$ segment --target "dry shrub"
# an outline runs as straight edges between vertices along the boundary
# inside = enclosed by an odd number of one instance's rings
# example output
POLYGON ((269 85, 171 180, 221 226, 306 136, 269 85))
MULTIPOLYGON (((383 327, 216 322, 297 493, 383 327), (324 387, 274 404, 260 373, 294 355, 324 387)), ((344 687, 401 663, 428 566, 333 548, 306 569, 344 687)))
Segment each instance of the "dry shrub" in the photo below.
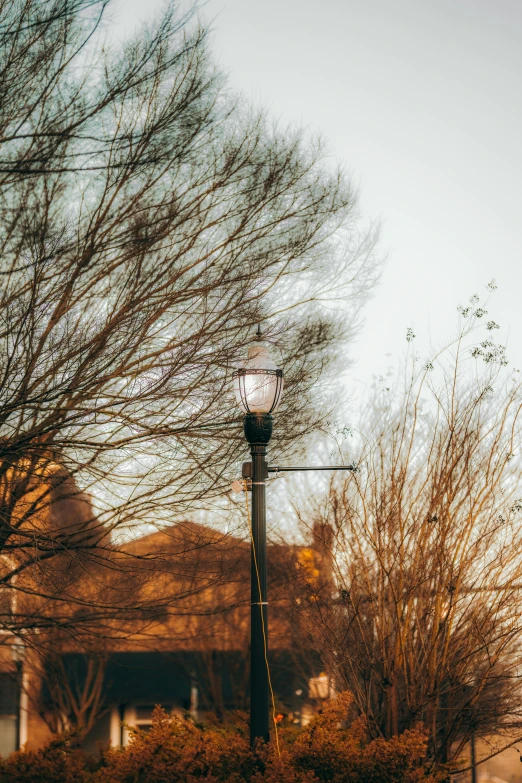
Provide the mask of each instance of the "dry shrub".
POLYGON ((91 783, 91 778, 86 768, 84 757, 76 751, 72 750, 73 745, 65 735, 54 740, 45 747, 35 751, 18 751, 5 760, 0 759, 0 783, 91 783))
POLYGON ((370 739, 364 722, 360 717, 350 720, 352 696, 346 693, 327 704, 323 712, 305 728, 297 732, 290 728, 280 730, 280 752, 273 742, 254 751, 250 749, 247 735, 242 728, 206 728, 184 719, 170 717, 160 708, 156 708, 150 733, 134 729, 127 749, 109 750, 104 754, 102 766, 92 773, 64 743, 54 743, 38 752, 14 754, 0 765, 0 783, 70 783, 163 783, 193 783, 201 780, 211 783, 318 783, 329 781, 335 783, 436 783, 444 774, 425 768, 426 734, 419 728, 390 739, 370 739))
POLYGON ((327 704, 321 715, 315 718, 298 736, 292 748, 292 760, 295 767, 315 773, 317 780, 339 783, 362 783, 367 780, 376 783, 413 783, 421 780, 432 783, 439 778, 437 774, 429 774, 422 763, 426 755, 427 741, 426 733, 420 727, 388 740, 380 739, 369 740, 366 722, 360 717, 353 720, 347 728, 343 728, 353 700, 351 693, 343 693, 327 704))
POLYGON ((340 689, 353 692, 359 712, 367 717, 371 736, 392 739, 421 722, 429 729, 429 757, 439 764, 450 764, 455 771, 471 737, 497 736, 492 754, 514 743, 513 731, 522 717, 522 677, 520 673, 522 569, 519 546, 522 508, 522 385, 519 371, 506 370, 504 349, 487 337, 496 323, 479 326, 486 310, 472 297, 475 307, 463 308, 464 323, 451 344, 420 369, 414 356, 406 366, 404 383, 378 385, 356 430, 341 442, 341 462, 356 465, 346 479, 333 478, 327 494, 310 499, 310 510, 296 506, 306 532, 316 529, 323 538, 323 561, 329 564, 333 578, 322 583, 303 568, 300 581, 293 581, 296 622, 309 629, 310 648, 322 657, 324 667, 340 689))
POLYGON ((250 754, 248 740, 239 733, 229 730, 212 728, 207 731, 191 721, 175 717, 171 719, 159 706, 154 712, 152 725, 149 733, 132 729, 130 745, 124 750, 108 750, 104 757, 105 765, 95 776, 96 783, 190 783, 197 780, 205 780, 211 783, 226 781, 234 783, 250 779, 253 768, 253 761, 250 754))

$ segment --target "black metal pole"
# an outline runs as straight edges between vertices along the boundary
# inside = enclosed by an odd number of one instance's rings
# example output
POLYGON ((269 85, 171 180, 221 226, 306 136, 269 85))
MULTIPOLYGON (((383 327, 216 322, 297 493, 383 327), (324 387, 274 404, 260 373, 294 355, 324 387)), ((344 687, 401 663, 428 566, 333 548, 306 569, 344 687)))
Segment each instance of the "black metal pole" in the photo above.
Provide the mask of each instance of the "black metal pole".
POLYGON ((476 757, 475 737, 475 733, 476 732, 472 731, 470 740, 471 762, 471 779, 472 783, 477 783, 476 757))
POLYGON ((21 740, 21 699, 23 684, 23 666, 22 661, 18 660, 15 662, 16 690, 16 712, 15 735, 16 750, 20 750, 21 740))
POLYGON ((245 436, 251 447, 252 463, 252 540, 251 563, 251 641, 250 698, 250 738, 253 745, 257 739, 269 741, 269 686, 267 660, 268 648, 267 560, 266 553, 266 502, 265 495, 268 472, 266 460, 267 446, 272 433, 272 418, 270 414, 248 414, 245 418, 244 426, 245 436))

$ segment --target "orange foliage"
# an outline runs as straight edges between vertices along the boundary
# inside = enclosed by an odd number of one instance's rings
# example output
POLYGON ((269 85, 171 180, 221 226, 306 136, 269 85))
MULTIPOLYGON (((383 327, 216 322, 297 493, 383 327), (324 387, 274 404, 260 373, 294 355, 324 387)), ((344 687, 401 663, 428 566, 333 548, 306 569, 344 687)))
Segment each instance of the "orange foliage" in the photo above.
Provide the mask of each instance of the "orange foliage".
POLYGON ((73 744, 65 736, 53 740, 46 746, 35 751, 18 751, 10 755, 7 760, 0 759, 0 783, 92 783, 92 779, 86 768, 85 759, 76 751, 72 751, 73 744))
POLYGON ((343 694, 328 703, 322 713, 305 728, 297 732, 288 726, 280 731, 280 755, 273 743, 259 746, 253 752, 242 728, 209 728, 198 725, 187 719, 171 718, 160 708, 156 708, 150 733, 132 729, 131 742, 126 749, 111 749, 105 752, 98 770, 89 771, 86 764, 63 743, 56 742, 38 752, 13 754, 9 759, 0 763, 0 783, 96 783, 215 783, 368 783, 436 783, 443 776, 437 771, 428 771, 423 763, 426 751, 426 737, 422 730, 411 730, 390 740, 379 739, 369 740, 364 721, 360 718, 350 719, 352 699, 351 694, 343 694))

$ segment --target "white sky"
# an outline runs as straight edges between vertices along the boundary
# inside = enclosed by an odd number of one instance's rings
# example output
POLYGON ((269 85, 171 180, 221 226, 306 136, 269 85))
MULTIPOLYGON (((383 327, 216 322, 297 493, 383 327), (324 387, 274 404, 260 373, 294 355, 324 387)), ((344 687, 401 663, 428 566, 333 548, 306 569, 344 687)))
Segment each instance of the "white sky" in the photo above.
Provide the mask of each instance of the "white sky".
MULTIPOLYGON (((436 345, 454 332, 457 304, 466 302, 472 293, 485 294, 485 285, 494 277, 499 285, 489 310, 508 337, 508 356, 514 366, 521 366, 522 225, 520 218, 520 183, 522 179, 522 2, 518 0, 262 0, 206 0, 201 15, 212 22, 214 55, 229 76, 230 86, 271 111, 283 124, 297 123, 322 132, 334 156, 348 169, 361 191, 360 205, 365 215, 383 220, 381 251, 389 255, 382 282, 366 312, 366 323, 354 350, 353 381, 366 381, 402 357, 407 326, 415 329, 418 352, 428 354, 429 335, 436 345)), ((129 30, 161 6, 161 0, 117 0, 114 16, 115 29, 129 30)))

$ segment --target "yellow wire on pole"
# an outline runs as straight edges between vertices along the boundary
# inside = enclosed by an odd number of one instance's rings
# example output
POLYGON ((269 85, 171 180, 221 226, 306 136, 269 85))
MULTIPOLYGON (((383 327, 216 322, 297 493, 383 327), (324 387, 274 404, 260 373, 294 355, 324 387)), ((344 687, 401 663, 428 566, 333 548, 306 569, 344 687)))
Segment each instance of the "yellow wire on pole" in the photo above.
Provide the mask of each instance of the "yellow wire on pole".
MULTIPOLYGON (((267 654, 267 640, 264 617, 262 604, 260 602, 259 607, 261 615, 261 619, 264 648, 264 656, 267 669, 269 687, 271 696, 272 706, 272 715, 274 726, 277 752, 280 757, 280 751, 278 731, 276 716, 275 698, 272 683, 270 669, 267 654)), ((252 547, 253 557, 258 585, 258 591, 261 600, 261 586, 255 545, 253 535, 252 523, 251 518, 248 501, 248 495, 247 480, 243 479, 246 505, 246 510, 252 547)))

